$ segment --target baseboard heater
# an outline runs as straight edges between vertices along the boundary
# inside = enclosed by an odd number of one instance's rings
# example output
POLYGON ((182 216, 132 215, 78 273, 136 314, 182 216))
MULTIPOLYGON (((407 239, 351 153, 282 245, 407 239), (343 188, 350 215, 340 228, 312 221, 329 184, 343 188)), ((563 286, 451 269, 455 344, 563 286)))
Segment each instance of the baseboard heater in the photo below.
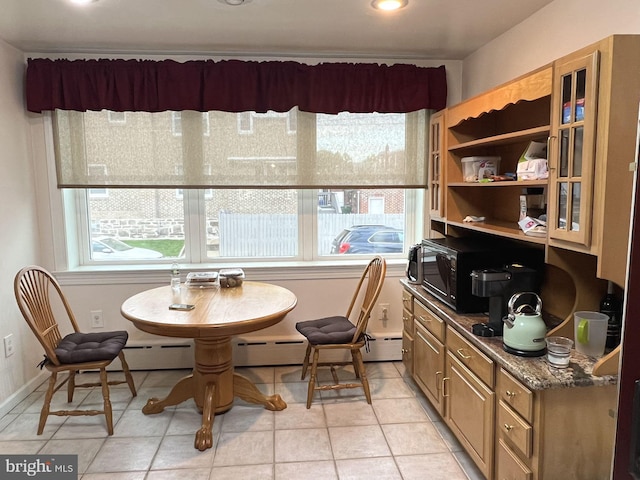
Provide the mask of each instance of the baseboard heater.
MULTIPOLYGON (((234 366, 243 366, 289 365, 302 363, 307 343, 302 338, 264 337, 256 337, 252 338, 234 337, 232 341, 234 366)), ((132 370, 147 370, 193 368, 194 362, 194 345, 192 340, 175 342, 170 339, 149 342, 130 340, 125 348, 125 354, 127 362, 132 370)), ((372 336, 369 345, 369 352, 362 350, 364 361, 396 361, 401 359, 402 336, 372 336)), ((322 361, 338 361, 347 360, 349 352, 337 351, 323 352, 322 361)), ((119 361, 114 361, 111 369, 120 369, 119 361)))

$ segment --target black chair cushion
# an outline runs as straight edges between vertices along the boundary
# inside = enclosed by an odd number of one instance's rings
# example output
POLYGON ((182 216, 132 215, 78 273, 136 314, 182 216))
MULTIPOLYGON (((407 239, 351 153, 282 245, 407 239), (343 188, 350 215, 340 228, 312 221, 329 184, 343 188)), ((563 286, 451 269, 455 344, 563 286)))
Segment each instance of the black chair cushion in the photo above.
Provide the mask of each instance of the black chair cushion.
POLYGON ((128 338, 128 333, 125 331, 114 331, 110 332, 88 333, 73 333, 66 336, 61 340, 58 346, 55 350, 56 355, 62 364, 82 363, 96 361, 113 360, 125 346, 128 338))
POLYGON ((339 344, 351 343, 357 328, 344 316, 335 316, 320 319, 301 322, 296 323, 296 329, 307 338, 309 342, 316 345, 339 344))

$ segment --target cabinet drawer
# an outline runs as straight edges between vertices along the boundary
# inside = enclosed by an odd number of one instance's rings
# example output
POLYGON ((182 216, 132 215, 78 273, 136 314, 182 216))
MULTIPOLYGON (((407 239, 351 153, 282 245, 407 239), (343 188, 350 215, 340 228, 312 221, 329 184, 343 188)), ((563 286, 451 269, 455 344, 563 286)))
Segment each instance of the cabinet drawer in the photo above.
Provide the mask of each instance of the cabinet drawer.
POLYGON ((533 427, 524 421, 506 405, 503 401, 499 401, 498 416, 498 427, 504 438, 508 440, 527 457, 530 457, 532 452, 532 443, 533 427))
POLYGON ((446 339, 446 345, 451 354, 468 368, 489 387, 492 388, 495 386, 495 375, 494 362, 486 356, 478 349, 461 336, 459 333, 452 328, 449 328, 446 339))
POLYGON ((527 466, 522 463, 515 453, 511 451, 501 438, 498 442, 496 458, 496 479, 501 480, 532 480, 533 476, 532 472, 527 466))
POLYGON ((497 382, 497 392, 499 399, 507 404, 527 421, 533 423, 533 410, 534 394, 517 380, 504 370, 500 369, 497 382))
POLYGON ((414 301, 414 319, 421 324, 439 340, 444 343, 446 325, 444 321, 430 311, 418 301, 414 301))
POLYGON ((413 335, 413 329, 414 331, 413 322, 413 316, 411 312, 404 308, 403 308, 402 312, 403 326, 404 331, 408 333, 409 335, 413 335))
POLYGON ((404 290, 403 289, 402 295, 402 299, 403 307, 411 313, 413 313, 413 296, 408 291, 404 290))

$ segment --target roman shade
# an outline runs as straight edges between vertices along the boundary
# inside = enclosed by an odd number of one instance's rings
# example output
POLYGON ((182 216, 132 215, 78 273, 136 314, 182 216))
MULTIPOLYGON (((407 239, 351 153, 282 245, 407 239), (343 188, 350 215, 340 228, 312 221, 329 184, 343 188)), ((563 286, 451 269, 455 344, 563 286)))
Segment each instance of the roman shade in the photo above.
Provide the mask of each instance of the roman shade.
POLYGON ((446 75, 444 67, 426 68, 403 64, 390 65, 333 63, 307 65, 289 61, 258 62, 234 60, 226 61, 79 60, 29 59, 27 69, 27 108, 33 112, 53 111, 54 138, 59 188, 423 188, 426 184, 426 131, 430 112, 446 106, 446 75))

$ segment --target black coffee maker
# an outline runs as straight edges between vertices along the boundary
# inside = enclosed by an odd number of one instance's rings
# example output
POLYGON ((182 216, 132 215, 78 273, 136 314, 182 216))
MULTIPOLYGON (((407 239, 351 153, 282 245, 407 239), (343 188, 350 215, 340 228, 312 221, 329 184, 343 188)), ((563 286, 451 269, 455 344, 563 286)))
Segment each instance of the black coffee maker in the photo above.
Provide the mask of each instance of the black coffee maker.
POLYGON ((485 337, 502 336, 503 328, 503 318, 507 313, 507 306, 509 299, 517 292, 532 292, 539 293, 540 281, 536 270, 527 267, 519 264, 511 264, 499 269, 491 269, 473 270, 471 274, 472 282, 472 294, 481 297, 489 297, 489 321, 485 323, 480 323, 472 325, 472 332, 476 335, 485 337))

